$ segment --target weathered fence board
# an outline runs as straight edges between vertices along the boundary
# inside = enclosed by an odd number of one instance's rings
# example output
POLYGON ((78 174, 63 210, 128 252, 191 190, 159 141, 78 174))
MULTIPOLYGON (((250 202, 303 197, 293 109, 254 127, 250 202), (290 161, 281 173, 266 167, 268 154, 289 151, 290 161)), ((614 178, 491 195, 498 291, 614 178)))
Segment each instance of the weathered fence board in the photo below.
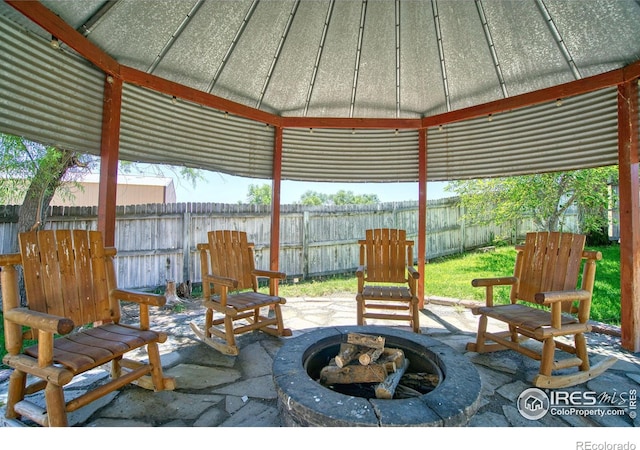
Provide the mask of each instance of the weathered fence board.
MULTIPOLYGON (((206 240, 207 231, 215 229, 229 229, 247 231, 249 239, 256 244, 256 268, 268 269, 270 262, 270 207, 253 205, 201 203, 179 203, 126 206, 117 208, 115 245, 118 250, 116 265, 119 286, 131 288, 151 288, 165 285, 167 280, 179 281, 190 280, 195 283, 201 281, 201 269, 195 245, 206 240)), ((300 205, 285 205, 281 207, 280 230, 279 269, 290 277, 303 278, 355 272, 358 262, 358 239, 363 239, 366 228, 395 227, 407 230, 407 237, 416 241, 414 255, 417 259, 418 204, 414 201, 363 205, 320 207, 307 207, 300 205)), ((524 219, 517 226, 489 227, 465 224, 455 198, 428 201, 427 222, 426 259, 458 253, 490 244, 497 237, 515 239, 534 227, 524 219)), ((97 229, 97 207, 54 207, 49 210, 45 228, 97 229)), ((18 206, 0 206, 0 252, 7 253, 17 250, 16 227, 18 206)))

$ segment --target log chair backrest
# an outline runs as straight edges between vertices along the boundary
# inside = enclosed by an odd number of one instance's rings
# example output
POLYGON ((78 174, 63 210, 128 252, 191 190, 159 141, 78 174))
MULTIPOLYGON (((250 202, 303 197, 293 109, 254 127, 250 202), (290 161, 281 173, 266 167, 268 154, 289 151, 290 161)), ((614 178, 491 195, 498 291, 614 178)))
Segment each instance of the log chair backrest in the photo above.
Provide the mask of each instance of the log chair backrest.
POLYGON ((413 241, 406 240, 406 230, 398 229, 381 228, 365 230, 365 240, 359 240, 360 248, 360 266, 366 266, 366 280, 376 282, 402 283, 407 281, 407 266, 413 264, 413 241))
POLYGON ((254 244, 248 242, 246 232, 226 230, 208 231, 208 238, 211 269, 211 273, 214 275, 231 278, 238 281, 238 290, 250 289, 257 290, 256 279, 252 274, 255 268, 254 255, 254 244))
POLYGON ((514 275, 520 279, 512 292, 512 299, 521 300, 535 303, 534 296, 540 292, 573 290, 577 288, 586 237, 580 234, 553 232, 533 232, 527 233, 524 245, 518 248, 519 252, 514 275))
POLYGON ((110 283, 115 283, 113 268, 111 258, 106 255, 101 233, 97 231, 75 230, 43 230, 19 233, 19 243, 24 275, 25 292, 29 309, 72 319, 76 326, 96 322, 110 320, 119 312, 111 309, 109 299, 110 283))

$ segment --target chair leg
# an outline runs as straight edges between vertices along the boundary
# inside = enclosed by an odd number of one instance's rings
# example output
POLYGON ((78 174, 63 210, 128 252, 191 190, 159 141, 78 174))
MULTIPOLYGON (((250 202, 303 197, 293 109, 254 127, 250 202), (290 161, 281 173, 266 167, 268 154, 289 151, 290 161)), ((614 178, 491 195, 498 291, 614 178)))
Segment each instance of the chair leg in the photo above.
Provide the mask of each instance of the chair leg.
POLYGON ((515 325, 509 324, 508 326, 510 333, 512 343, 513 342, 517 344, 520 340, 520 337, 517 331, 517 329, 515 325))
POLYGON ((364 301, 362 298, 356 297, 357 303, 357 325, 362 327, 365 323, 363 315, 364 313, 364 301))
POLYGON ((19 414, 14 409, 15 404, 23 400, 24 399, 27 375, 25 372, 15 369, 10 376, 7 404, 5 413, 5 417, 11 419, 15 419, 19 417, 19 414))
POLYGON ((171 386, 166 386, 161 363, 158 345, 154 342, 152 342, 147 345, 147 350, 149 361, 152 367, 151 377, 155 391, 170 390, 171 386))
POLYGON ((224 320, 225 332, 225 338, 229 347, 236 348, 236 343, 233 324, 233 318, 225 314, 224 320))
POLYGON ((210 338, 212 334, 209 330, 213 325, 213 311, 211 308, 207 308, 205 314, 205 318, 204 331, 205 337, 210 338))
POLYGON ((486 334, 487 327, 488 323, 488 318, 484 315, 480 315, 479 322, 476 342, 474 351, 481 353, 485 350, 486 334))
POLYGON ((122 369, 121 364, 122 356, 113 359, 111 363, 111 368, 110 375, 112 379, 116 379, 120 377, 122 374, 122 369))
POLYGON ((551 376, 553 365, 555 353, 555 341, 551 336, 543 341, 543 346, 540 365, 540 374, 546 376, 551 376))
POLYGON ((586 340, 583 333, 579 333, 574 336, 574 341, 575 345, 576 355, 583 363, 579 366, 579 371, 586 371, 590 370, 590 366, 586 344, 586 340))
POLYGON ((277 324, 278 334, 281 336, 291 336, 292 332, 290 328, 285 328, 283 318, 281 305, 275 303, 274 308, 277 324))
POLYGON ((417 298, 416 301, 411 304, 412 318, 412 323, 413 331, 416 333, 420 333, 419 315, 417 298))
POLYGON ((65 408, 65 401, 62 386, 59 386, 52 383, 48 383, 45 389, 45 397, 49 427, 64 427, 68 426, 67 416, 65 408))

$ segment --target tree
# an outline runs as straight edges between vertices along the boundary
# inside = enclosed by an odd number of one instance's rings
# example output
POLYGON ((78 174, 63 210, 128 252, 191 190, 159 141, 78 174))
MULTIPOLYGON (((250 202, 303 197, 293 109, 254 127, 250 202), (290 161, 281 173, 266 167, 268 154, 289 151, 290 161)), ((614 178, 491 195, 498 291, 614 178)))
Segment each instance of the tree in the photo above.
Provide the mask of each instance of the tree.
POLYGON ((348 191, 340 190, 335 194, 331 195, 331 199, 335 205, 341 205, 364 204, 374 204, 379 203, 379 199, 377 195, 373 194, 369 194, 355 195, 352 191, 348 191))
POLYGON ((0 133, 0 163, 2 174, 0 181, 0 199, 3 203, 14 202, 23 198, 18 219, 17 231, 21 232, 40 227, 45 220, 48 206, 55 192, 60 186, 65 176, 71 169, 77 168, 88 169, 91 165, 90 158, 77 152, 35 143, 20 137, 0 133))
POLYGON ((465 217, 478 224, 494 223, 498 225, 504 224, 527 215, 531 217, 539 230, 557 231, 562 229, 564 214, 571 205, 579 206, 580 214, 580 232, 587 233, 599 232, 608 225, 606 213, 611 203, 608 184, 617 179, 617 167, 603 167, 565 172, 546 173, 513 177, 489 179, 453 181, 449 183, 446 189, 457 194, 465 211, 465 217))
MULTIPOLYGON (((356 195, 351 191, 340 190, 334 194, 326 194, 309 190, 301 195, 299 203, 308 206, 337 205, 372 204, 380 203, 378 196, 374 194, 368 194, 356 195)), ((267 184, 258 185, 250 184, 247 196, 248 204, 270 205, 272 196, 271 186, 267 184)))
MULTIPOLYGON (((99 166, 99 160, 95 156, 79 152, 36 143, 21 137, 0 133, 0 204, 21 203, 18 221, 18 232, 40 227, 46 219, 45 215, 52 198, 57 190, 78 186, 76 180, 84 173, 99 166)), ((200 170, 166 165, 148 165, 119 161, 120 171, 125 173, 133 171, 146 172, 152 171, 158 175, 162 175, 164 170, 171 170, 182 178, 191 181, 194 185, 203 177, 200 170)), ((65 195, 72 195, 67 191, 65 195)))
POLYGON ((270 205, 271 203, 272 195, 271 186, 267 184, 259 185, 249 184, 249 191, 247 195, 247 201, 249 204, 262 205, 270 205))
POLYGON ((198 181, 205 180, 202 170, 181 166, 177 166, 161 164, 152 164, 119 160, 119 172, 124 173, 130 173, 135 172, 139 174, 153 174, 159 177, 165 177, 167 171, 172 172, 179 184, 183 180, 189 182, 194 187, 196 187, 198 181))
POLYGON ((378 196, 375 194, 365 194, 357 195, 350 191, 340 190, 334 194, 325 194, 313 191, 307 191, 301 196, 300 203, 304 205, 316 206, 325 205, 343 205, 366 204, 376 204, 380 202, 378 196))
POLYGON ((300 196, 300 204, 308 206, 320 206, 324 204, 327 204, 329 200, 329 195, 309 190, 300 196))

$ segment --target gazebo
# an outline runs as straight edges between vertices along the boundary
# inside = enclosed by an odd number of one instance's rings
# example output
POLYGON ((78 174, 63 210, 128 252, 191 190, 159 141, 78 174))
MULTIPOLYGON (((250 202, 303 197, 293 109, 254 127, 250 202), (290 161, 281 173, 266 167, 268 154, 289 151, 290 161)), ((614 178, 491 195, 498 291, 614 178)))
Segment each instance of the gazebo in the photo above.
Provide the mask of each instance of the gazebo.
POLYGON ((619 165, 622 347, 640 352, 640 241, 638 99, 640 68, 640 4, 634 0, 467 0, 206 0, 20 1, 6 0, 0 4, 0 131, 101 156, 99 227, 110 246, 115 234, 115 201, 118 159, 173 164, 272 180, 271 267, 278 268, 280 181, 417 182, 419 205, 418 267, 425 270, 427 182, 503 176, 619 165))

